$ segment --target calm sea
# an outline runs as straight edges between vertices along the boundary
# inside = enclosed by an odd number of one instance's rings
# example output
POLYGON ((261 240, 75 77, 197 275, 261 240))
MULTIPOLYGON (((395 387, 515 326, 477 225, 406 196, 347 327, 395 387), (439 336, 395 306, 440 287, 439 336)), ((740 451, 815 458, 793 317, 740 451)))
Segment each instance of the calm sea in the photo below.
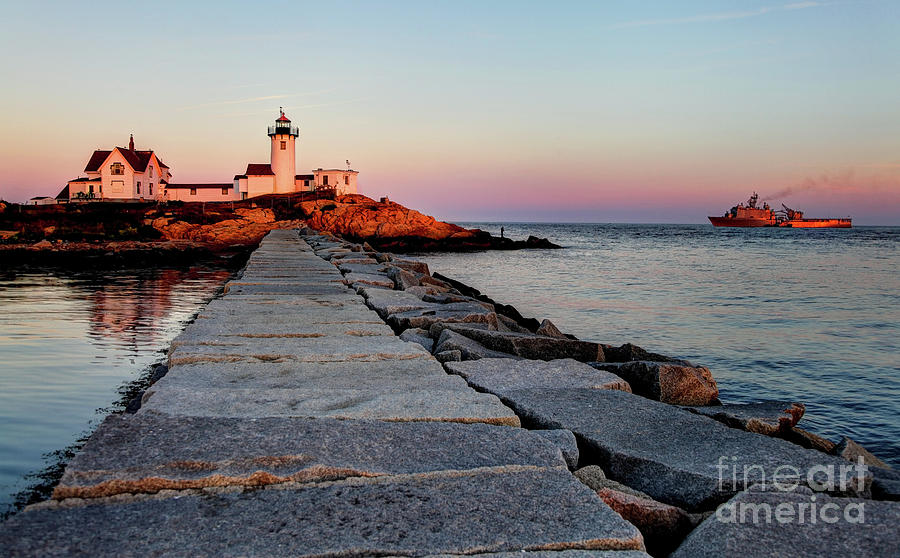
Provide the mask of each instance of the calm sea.
POLYGON ((176 269, 74 272, 17 271, 5 269, 0 272, 0 514, 8 509, 18 492, 41 479, 25 478, 38 473, 56 460, 52 454, 74 443, 106 415, 110 407, 122 397, 119 390, 145 373, 151 364, 164 360, 169 343, 208 299, 213 297, 230 275, 229 271, 199 267, 176 269))
MULTIPOLYGON (((565 247, 561 250, 521 251, 424 255, 431 269, 474 286, 495 300, 514 305, 526 316, 551 319, 559 328, 582 339, 614 344, 632 342, 649 350, 683 358, 709 366, 718 383, 724 403, 777 399, 804 402, 808 411, 799 426, 836 441, 846 434, 895 467, 900 467, 900 227, 859 227, 847 230, 730 229, 701 225, 539 224, 502 224, 508 237, 544 236, 565 247)), ((501 223, 460 223, 499 234, 501 223)))

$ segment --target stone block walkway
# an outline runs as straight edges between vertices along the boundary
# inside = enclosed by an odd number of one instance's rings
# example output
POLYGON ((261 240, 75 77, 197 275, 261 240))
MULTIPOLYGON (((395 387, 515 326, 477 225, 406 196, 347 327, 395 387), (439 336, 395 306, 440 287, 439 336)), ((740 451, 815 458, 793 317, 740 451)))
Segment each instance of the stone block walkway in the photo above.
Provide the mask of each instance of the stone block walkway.
POLYGON ((414 556, 517 553, 560 558, 600 557, 627 558, 645 557, 642 535, 569 472, 558 445, 519 427, 519 418, 494 395, 476 392, 459 376, 449 375, 421 345, 400 340, 345 282, 337 267, 316 256, 296 231, 272 231, 252 255, 241 278, 228 284, 224 296, 210 303, 172 345, 169 373, 148 390, 138 414, 108 417, 69 466, 51 501, 36 505, 0 525, 0 556, 414 556))

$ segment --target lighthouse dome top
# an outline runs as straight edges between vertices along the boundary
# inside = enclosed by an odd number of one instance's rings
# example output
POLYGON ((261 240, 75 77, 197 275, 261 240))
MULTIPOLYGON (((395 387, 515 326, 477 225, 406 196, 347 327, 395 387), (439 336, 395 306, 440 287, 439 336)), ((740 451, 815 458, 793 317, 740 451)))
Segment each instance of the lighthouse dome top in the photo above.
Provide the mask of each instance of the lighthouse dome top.
POLYGON ((287 135, 295 137, 299 136, 299 130, 297 126, 291 125, 291 120, 285 116, 283 108, 280 111, 280 116, 275 121, 275 125, 268 128, 268 136, 274 136, 287 135))

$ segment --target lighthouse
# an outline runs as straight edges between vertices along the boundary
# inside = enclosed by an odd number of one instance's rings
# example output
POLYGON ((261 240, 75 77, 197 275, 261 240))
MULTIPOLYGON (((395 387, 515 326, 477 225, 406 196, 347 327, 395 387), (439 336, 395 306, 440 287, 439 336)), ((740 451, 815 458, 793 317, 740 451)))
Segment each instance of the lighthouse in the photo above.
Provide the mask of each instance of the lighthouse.
POLYGON ((279 118, 275 121, 275 125, 268 128, 268 135, 271 141, 271 170, 274 175, 274 193, 288 193, 295 191, 295 173, 296 169, 295 148, 295 141, 299 134, 298 127, 291 125, 291 121, 285 115, 281 108, 279 118))

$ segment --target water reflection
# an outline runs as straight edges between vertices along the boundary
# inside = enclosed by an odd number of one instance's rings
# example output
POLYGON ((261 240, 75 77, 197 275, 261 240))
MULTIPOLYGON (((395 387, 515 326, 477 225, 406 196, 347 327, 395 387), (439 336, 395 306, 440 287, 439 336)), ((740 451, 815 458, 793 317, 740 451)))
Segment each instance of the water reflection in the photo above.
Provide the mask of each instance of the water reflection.
POLYGON ((42 455, 69 445, 103 418, 102 410, 118 399, 117 389, 124 383, 135 380, 148 366, 163 359, 167 346, 206 300, 215 295, 232 272, 205 266, 179 269, 101 270, 75 272, 6 270, 0 278, 0 511, 10 503, 13 494, 24 487, 23 475, 43 467, 42 455))

